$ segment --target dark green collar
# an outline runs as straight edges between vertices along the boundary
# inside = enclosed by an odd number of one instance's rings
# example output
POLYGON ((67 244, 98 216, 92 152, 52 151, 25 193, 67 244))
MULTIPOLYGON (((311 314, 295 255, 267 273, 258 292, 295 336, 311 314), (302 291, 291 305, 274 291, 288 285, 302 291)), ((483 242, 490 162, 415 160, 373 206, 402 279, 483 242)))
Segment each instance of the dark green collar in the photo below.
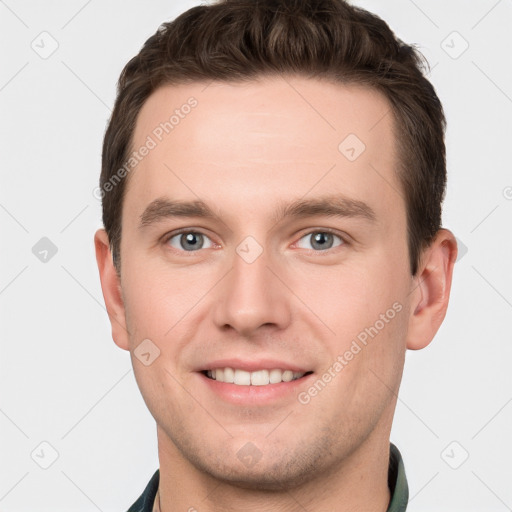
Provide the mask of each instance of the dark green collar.
MULTIPOLYGON (((405 512, 406 510, 409 496, 407 483, 403 461, 400 453, 397 447, 392 443, 390 443, 390 455, 388 475, 388 483, 391 493, 391 499, 388 507, 387 512, 405 512)), ((127 512, 152 512, 154 501, 159 483, 159 470, 158 468, 151 478, 144 491, 135 503, 130 508, 127 512)))
POLYGON ((388 483, 391 493, 391 499, 388 507, 387 512, 402 512, 406 511, 409 497, 408 485, 403 462, 400 451, 398 449, 393 443, 390 443, 390 459, 388 473, 388 483))

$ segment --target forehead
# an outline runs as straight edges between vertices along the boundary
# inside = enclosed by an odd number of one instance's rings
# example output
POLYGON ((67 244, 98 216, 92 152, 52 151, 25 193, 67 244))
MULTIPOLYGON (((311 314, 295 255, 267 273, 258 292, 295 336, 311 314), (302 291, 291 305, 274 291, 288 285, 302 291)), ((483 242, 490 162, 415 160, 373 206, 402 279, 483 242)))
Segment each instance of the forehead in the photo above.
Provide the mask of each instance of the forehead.
POLYGON ((139 113, 132 141, 132 150, 137 152, 144 146, 151 146, 129 177, 126 197, 140 210, 148 202, 162 195, 210 198, 228 205, 233 196, 243 197, 245 202, 257 201, 264 189, 269 201, 288 194, 295 197, 314 192, 333 192, 333 186, 340 188, 349 196, 370 196, 385 209, 385 201, 396 201, 400 186, 395 172, 396 162, 393 118, 389 103, 382 94, 372 89, 298 77, 269 77, 245 83, 219 82, 172 85, 161 87, 150 96, 139 113))

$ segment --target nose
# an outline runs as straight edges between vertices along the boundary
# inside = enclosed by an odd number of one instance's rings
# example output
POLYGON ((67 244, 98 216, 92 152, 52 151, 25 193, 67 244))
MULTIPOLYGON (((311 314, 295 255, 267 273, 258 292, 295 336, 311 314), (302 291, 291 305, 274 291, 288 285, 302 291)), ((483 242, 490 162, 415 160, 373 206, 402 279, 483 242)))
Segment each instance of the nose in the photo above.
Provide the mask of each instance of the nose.
POLYGON ((231 329, 237 332, 240 336, 249 337, 256 335, 260 330, 272 327, 276 329, 284 329, 289 325, 291 317, 291 293, 285 285, 274 265, 270 266, 268 254, 264 251, 255 261, 249 262, 235 252, 233 259, 233 267, 217 288, 217 293, 214 309, 214 321, 218 328, 224 331, 231 329))

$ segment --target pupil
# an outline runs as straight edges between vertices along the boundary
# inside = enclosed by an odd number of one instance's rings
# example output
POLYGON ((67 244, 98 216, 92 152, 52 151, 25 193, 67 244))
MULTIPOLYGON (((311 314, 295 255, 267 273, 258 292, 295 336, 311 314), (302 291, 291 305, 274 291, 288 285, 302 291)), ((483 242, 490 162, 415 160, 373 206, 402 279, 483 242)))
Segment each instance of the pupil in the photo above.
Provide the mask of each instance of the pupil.
POLYGON ((190 248, 194 248, 199 246, 202 239, 202 235, 198 233, 196 234, 192 233, 188 233, 184 235, 182 235, 182 247, 185 249, 190 248))
POLYGON ((314 236, 314 241, 313 245, 318 244, 317 248, 324 249, 329 245, 329 241, 331 241, 332 235, 328 233, 316 233, 314 236))

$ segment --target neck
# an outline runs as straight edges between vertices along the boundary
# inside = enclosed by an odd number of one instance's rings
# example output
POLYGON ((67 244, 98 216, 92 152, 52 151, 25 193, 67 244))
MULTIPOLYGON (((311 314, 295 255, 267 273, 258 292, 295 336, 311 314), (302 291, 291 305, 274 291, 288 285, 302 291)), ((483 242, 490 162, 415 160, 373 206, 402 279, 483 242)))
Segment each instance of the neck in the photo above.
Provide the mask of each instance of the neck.
POLYGON ((234 512, 240 510, 257 510, 263 512, 287 512, 299 508, 305 510, 331 510, 357 512, 386 512, 390 499, 388 484, 389 448, 389 428, 384 432, 375 431, 355 450, 340 461, 335 467, 313 473, 308 481, 296 487, 270 491, 243 487, 228 481, 220 480, 198 469, 187 460, 158 426, 158 443, 160 467, 160 479, 159 490, 155 503, 154 512, 171 512, 178 510, 208 512, 234 512))

